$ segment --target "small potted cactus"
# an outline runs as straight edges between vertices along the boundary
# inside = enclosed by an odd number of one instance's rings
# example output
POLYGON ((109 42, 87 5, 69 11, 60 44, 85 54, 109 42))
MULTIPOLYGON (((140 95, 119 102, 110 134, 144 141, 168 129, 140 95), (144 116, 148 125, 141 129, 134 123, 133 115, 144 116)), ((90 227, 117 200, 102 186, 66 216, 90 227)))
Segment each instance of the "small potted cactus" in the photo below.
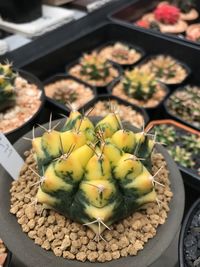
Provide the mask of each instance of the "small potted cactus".
POLYGON ((141 64, 141 69, 143 69, 143 71, 147 71, 152 72, 155 76, 155 78, 167 85, 175 86, 182 83, 187 79, 191 72, 188 66, 169 55, 164 55, 160 54, 162 55, 157 55, 146 58, 144 62, 142 63, 141 64))
POLYGON ((0 64, 0 112, 7 108, 8 108, 14 105, 16 100, 16 97, 15 80, 17 76, 17 75, 15 72, 14 73, 10 64, 0 64))
POLYGON ((90 103, 83 108, 89 112, 91 108, 92 109, 90 113, 91 116, 106 116, 110 111, 114 111, 115 112, 122 118, 124 118, 124 122, 130 123, 132 125, 137 128, 141 129, 148 123, 149 119, 149 117, 147 113, 144 109, 134 105, 118 97, 111 95, 101 95, 96 98, 90 103))
POLYGON ((78 110, 82 108, 84 106, 92 101, 96 96, 96 88, 89 85, 72 76, 63 74, 57 74, 44 82, 44 88, 47 99, 50 105, 54 108, 54 113, 56 110, 59 114, 65 111, 68 112, 70 111, 70 107, 72 107, 78 110))
POLYGON ((100 93, 107 90, 102 90, 107 86, 115 80, 120 77, 120 69, 118 68, 106 59, 101 57, 96 51, 95 51, 90 54, 86 54, 79 60, 78 64, 76 64, 67 68, 68 73, 73 76, 89 84, 98 88, 100 93))
POLYGON ((29 22, 33 20, 35 20, 42 16, 42 1, 40 0, 28 0, 30 1, 22 0, 10 0, 8 1, 0 0, 0 10, 1 16, 4 20, 9 21, 16 23, 22 23, 29 22))
POLYGON ((144 71, 139 68, 135 68, 129 71, 125 71, 124 76, 119 83, 110 88, 112 94, 128 101, 129 102, 141 107, 145 108, 149 110, 153 109, 159 106, 164 100, 168 93, 167 87, 163 84, 157 81, 154 74, 149 71, 150 70, 144 71))
POLYGON ((140 20, 136 22, 136 26, 141 26, 147 28, 159 30, 160 32, 165 33, 177 34, 185 32, 187 28, 187 24, 181 17, 180 9, 166 2, 161 2, 156 8, 153 12, 145 14, 140 20))
POLYGON ((171 94, 169 98, 165 101, 164 106, 167 113, 168 114, 172 117, 179 120, 183 123, 187 124, 188 126, 196 128, 198 130, 200 130, 200 104, 199 106, 200 100, 200 88, 196 86, 194 86, 186 85, 185 87, 179 88, 174 92, 171 94))
POLYGON ((44 97, 43 88, 37 78, 26 72, 19 70, 18 72, 13 69, 12 64, 7 62, 4 64, 0 64, 0 131, 7 135, 11 142, 12 141, 16 140, 19 135, 25 132, 25 128, 30 129, 29 124, 39 112, 44 102, 44 97))
MULTIPOLYGON (((33 248, 28 249, 32 256, 27 258, 31 263, 36 252, 40 251, 41 255, 39 266, 59 266, 59 262, 64 264, 63 256, 68 264, 67 259, 80 261, 101 262, 111 261, 123 256, 126 263, 130 263, 130 256, 137 255, 131 258, 132 262, 143 261, 146 267, 150 261, 144 256, 153 251, 145 250, 144 244, 149 240, 153 249, 157 253, 151 263, 159 257, 172 240, 179 227, 183 210, 184 202, 183 187, 181 179, 175 165, 166 152, 161 146, 154 147, 156 140, 143 129, 138 131, 129 125, 122 123, 118 114, 112 111, 102 118, 89 118, 73 110, 68 118, 63 120, 56 130, 57 122, 50 122, 34 130, 31 141, 33 146, 30 151, 30 143, 26 141, 27 146, 19 152, 26 150, 26 160, 18 179, 11 185, 11 213, 20 215, 17 220, 12 214, 8 214, 15 222, 19 236, 21 230, 17 223, 21 224, 23 231, 41 247, 36 246, 23 233, 23 237, 33 248), (16 198, 19 194, 18 187, 22 184, 20 194, 23 204, 19 207, 16 198), (162 249, 154 248, 161 237, 163 245, 162 249), (178 203, 178 215, 172 211, 178 203), (160 225, 156 240, 153 239, 159 224, 160 225), (163 234, 166 228, 169 233, 166 239, 163 234), (161 226, 169 215, 165 228, 161 226), (44 250, 53 250, 52 254, 44 250), (39 231, 43 236, 38 236, 39 231), (181 197, 181 203, 177 202, 181 197), (138 250, 143 250, 138 254, 138 250), (127 253, 123 253, 126 249, 127 253)), ((115 266, 115 262, 109 264, 115 266)))
POLYGON ((172 120, 156 120, 149 123, 146 129, 151 131, 152 133, 156 134, 158 142, 160 142, 165 145, 168 151, 177 163, 183 175, 184 180, 189 186, 193 186, 197 189, 196 185, 200 185, 200 167, 199 169, 200 163, 199 159, 200 149, 200 135, 199 131, 197 131, 182 124, 172 120))
POLYGON ((135 47, 133 45, 126 43, 118 42, 114 42, 116 43, 110 42, 112 43, 104 44, 99 50, 99 56, 108 60, 110 60, 124 67, 125 66, 129 66, 133 65, 139 61, 141 60, 141 59, 144 55, 144 51, 142 51, 142 49, 135 47))

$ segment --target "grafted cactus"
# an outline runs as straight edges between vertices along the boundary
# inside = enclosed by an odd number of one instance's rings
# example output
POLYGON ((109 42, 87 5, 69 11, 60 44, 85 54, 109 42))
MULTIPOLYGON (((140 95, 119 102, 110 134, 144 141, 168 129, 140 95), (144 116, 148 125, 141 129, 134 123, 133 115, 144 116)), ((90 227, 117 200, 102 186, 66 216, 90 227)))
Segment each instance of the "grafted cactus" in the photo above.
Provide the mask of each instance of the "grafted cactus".
POLYGON ((12 65, 8 63, 4 63, 6 64, 0 64, 0 111, 13 105, 14 105, 15 101, 16 93, 14 85, 14 82, 17 75, 16 74, 13 70, 12 67, 12 65))
POLYGON ((54 209, 75 221, 88 226, 100 237, 103 231, 115 222, 128 216, 145 203, 156 201, 156 193, 154 189, 154 178, 146 167, 144 163, 149 160, 154 143, 144 132, 136 133, 122 128, 122 124, 119 117, 115 113, 111 113, 101 120, 95 126, 89 119, 74 110, 67 120, 61 132, 53 130, 49 130, 39 137, 33 139, 33 149, 38 162, 39 169, 42 173, 39 189, 37 195, 37 201, 45 205, 46 207, 54 209), (93 140, 88 137, 88 129, 92 132, 93 140))

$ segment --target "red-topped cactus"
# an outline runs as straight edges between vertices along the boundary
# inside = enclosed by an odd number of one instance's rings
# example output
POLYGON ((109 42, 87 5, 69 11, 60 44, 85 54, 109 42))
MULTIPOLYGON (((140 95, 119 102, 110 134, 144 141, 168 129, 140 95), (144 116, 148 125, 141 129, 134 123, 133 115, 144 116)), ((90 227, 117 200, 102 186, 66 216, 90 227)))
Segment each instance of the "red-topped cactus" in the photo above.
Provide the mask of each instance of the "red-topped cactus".
POLYGON ((165 24, 169 24, 172 25, 177 23, 180 17, 180 12, 179 8, 176 7, 172 5, 166 4, 164 4, 159 6, 155 9, 154 14, 155 18, 160 22, 165 24))

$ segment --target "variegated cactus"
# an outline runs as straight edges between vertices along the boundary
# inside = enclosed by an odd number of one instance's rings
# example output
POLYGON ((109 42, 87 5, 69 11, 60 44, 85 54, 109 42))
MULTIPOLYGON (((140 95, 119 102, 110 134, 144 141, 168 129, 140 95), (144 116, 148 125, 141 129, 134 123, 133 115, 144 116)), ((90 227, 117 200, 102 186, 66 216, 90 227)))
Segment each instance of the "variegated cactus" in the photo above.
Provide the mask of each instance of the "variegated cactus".
POLYGON ((144 132, 139 133, 135 133, 127 129, 123 129, 120 119, 115 113, 111 113, 101 120, 95 126, 87 117, 83 116, 77 111, 72 111, 64 126, 60 132, 53 129, 46 131, 42 136, 33 139, 33 148, 38 164, 41 177, 39 189, 37 195, 37 201, 63 214, 69 218, 75 221, 88 226, 100 237, 103 231, 115 222, 128 216, 145 203, 156 201, 156 193, 154 189, 154 178, 145 165, 150 158, 154 143, 144 132))
POLYGON ((4 63, 6 64, 0 64, 0 111, 11 106, 15 103, 16 91, 15 92, 14 82, 17 75, 14 72, 12 68, 12 65, 8 63, 4 63))

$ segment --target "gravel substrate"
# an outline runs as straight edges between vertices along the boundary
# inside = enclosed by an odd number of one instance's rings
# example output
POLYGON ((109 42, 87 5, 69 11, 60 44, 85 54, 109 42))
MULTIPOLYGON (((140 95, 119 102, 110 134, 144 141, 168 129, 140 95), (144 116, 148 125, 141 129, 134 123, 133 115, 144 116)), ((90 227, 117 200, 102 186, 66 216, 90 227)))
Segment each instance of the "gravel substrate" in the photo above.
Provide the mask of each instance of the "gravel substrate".
POLYGON ((120 75, 118 70, 116 68, 112 67, 109 68, 109 76, 108 76, 104 79, 97 79, 99 80, 90 79, 90 77, 81 73, 82 68, 80 64, 78 64, 74 66, 69 70, 69 74, 83 81, 88 83, 89 85, 98 87, 102 87, 106 86, 116 78, 120 75))
POLYGON ((140 67, 142 69, 141 70, 145 71, 145 68, 148 72, 150 70, 155 76, 158 80, 166 84, 177 84, 182 83, 184 79, 188 76, 188 72, 186 68, 173 58, 174 57, 162 55, 157 55, 159 56, 154 57, 140 67))
POLYGON ((167 102, 167 107, 170 112, 174 115, 180 118, 190 124, 200 129, 200 87, 190 86, 185 86, 182 90, 178 90, 170 96, 167 102))
POLYGON ((125 122, 129 122, 132 125, 138 128, 142 128, 143 127, 145 123, 142 114, 133 109, 133 107, 120 104, 116 101, 114 100, 110 100, 112 101, 99 101, 93 105, 94 108, 90 114, 93 116, 101 116, 103 117, 107 115, 110 109, 110 104, 116 110, 121 118, 125 118, 124 119, 125 122))
POLYGON ((0 238, 0 267, 4 267, 3 266, 6 260, 7 256, 7 250, 2 240, 0 238))
POLYGON ((61 79, 61 80, 51 83, 45 86, 45 93, 47 97, 51 98, 60 103, 64 105, 68 105, 70 101, 70 103, 75 109, 79 109, 81 107, 89 101, 94 98, 94 94, 92 90, 88 87, 83 84, 77 82, 77 81, 70 79, 61 79))
POLYGON ((132 48, 130 48, 126 45, 122 43, 118 42, 112 45, 108 45, 101 49, 99 53, 100 56, 105 59, 111 60, 121 65, 126 65, 124 64, 130 65, 135 63, 140 60, 142 56, 139 52, 132 48))
POLYGON ((95 234, 87 227, 71 221, 63 216, 52 210, 48 211, 42 209, 42 204, 36 203, 35 198, 38 186, 33 184, 39 179, 28 167, 36 168, 36 163, 30 151, 25 153, 27 157, 25 163, 18 180, 13 182, 11 189, 11 207, 10 212, 16 215, 19 225, 21 223, 22 231, 27 233, 30 238, 38 245, 47 250, 52 250, 55 255, 69 259, 75 259, 83 262, 87 260, 91 262, 104 262, 109 261, 130 255, 137 255, 138 251, 142 250, 145 244, 149 239, 154 237, 158 226, 165 223, 169 209, 169 203, 173 194, 170 189, 169 175, 166 164, 161 154, 153 154, 152 158, 153 164, 153 174, 164 165, 156 179, 165 186, 155 185, 160 205, 156 203, 152 203, 142 207, 142 210, 136 212, 131 216, 111 226, 111 231, 107 230, 103 231, 103 237, 107 242, 101 240, 99 243, 95 238, 95 234))
POLYGON ((16 104, 12 107, 2 112, 0 112, 0 132, 7 133, 11 131, 16 129, 21 126, 26 122, 37 112, 40 107, 41 103, 40 96, 41 98, 41 92, 37 87, 35 84, 31 84, 29 83, 24 79, 20 77, 17 77, 15 81, 16 95, 16 104))
POLYGON ((167 93, 167 92, 164 87, 165 86, 160 86, 162 85, 158 83, 157 86, 157 90, 151 98, 145 101, 143 100, 139 100, 131 97, 126 94, 123 87, 123 83, 121 82, 114 86, 112 90, 112 94, 121 98, 127 101, 140 107, 147 108, 152 108, 157 106, 165 97, 167 93))
POLYGON ((200 206, 199 206, 197 211, 192 220, 187 233, 184 239, 184 247, 185 259, 188 267, 190 266, 199 267, 200 265, 200 206))

